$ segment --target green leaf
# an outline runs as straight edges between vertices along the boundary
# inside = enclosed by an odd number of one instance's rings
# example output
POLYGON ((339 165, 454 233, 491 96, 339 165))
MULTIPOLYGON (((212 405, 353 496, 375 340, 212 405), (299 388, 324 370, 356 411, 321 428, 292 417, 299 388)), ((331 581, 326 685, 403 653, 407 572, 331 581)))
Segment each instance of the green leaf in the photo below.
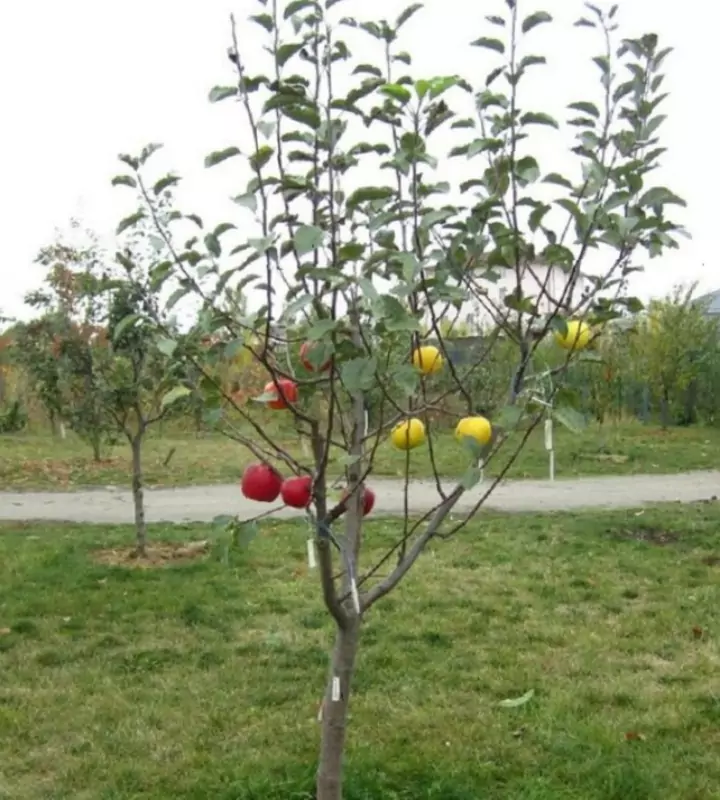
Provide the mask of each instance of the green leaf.
POLYGON ((221 254, 221 246, 219 240, 216 235, 212 233, 208 233, 204 238, 204 242, 207 249, 214 257, 218 258, 221 254))
POLYGON ((600 112, 596 105, 590 102, 582 101, 569 103, 568 108, 596 118, 600 118, 600 112))
POLYGON ((145 211, 141 209, 125 218, 118 224, 116 231, 116 236, 121 234, 130 228, 135 226, 138 222, 145 218, 145 211))
POLYGON ((191 390, 187 387, 183 386, 176 386, 163 396, 161 403, 162 408, 166 408, 181 399, 191 394, 191 390))
POLYGON ((157 152, 162 149, 163 145, 158 143, 150 143, 143 148, 139 157, 139 164, 145 164, 151 156, 157 152))
POLYGON ((248 243, 258 254, 263 255, 272 247, 274 242, 272 237, 263 237, 261 238, 254 238, 248 239, 248 243))
POLYGON ((166 189, 181 182, 179 176, 169 174, 160 179, 154 184, 153 189, 154 194, 158 196, 166 189))
POLYGON ((253 194, 246 194, 242 195, 239 195, 233 198, 233 202, 234 202, 241 206, 249 209, 253 212, 256 212, 258 207, 257 197, 253 194))
POLYGON ((321 319, 314 323, 307 332, 307 339, 313 341, 319 341, 334 331, 335 331, 339 324, 339 320, 335 319, 321 319))
POLYGON ((540 227, 543 219, 550 209, 550 206, 545 204, 540 203, 533 209, 528 218, 528 225, 531 231, 534 232, 540 227))
POLYGON ((503 708, 518 708, 525 705, 534 697, 535 691, 531 689, 521 696, 516 698, 508 698, 501 701, 498 705, 503 708))
POLYGON ((570 406, 560 406, 552 408, 552 416, 556 421, 572 432, 578 434, 586 427, 586 420, 583 414, 570 406))
POLYGON ((347 199, 346 204, 348 208, 353 208, 363 203, 368 201, 386 199, 395 195, 396 189, 388 186, 379 187, 371 186, 366 186, 355 190, 347 199))
POLYGON ((578 205, 568 198, 560 198, 554 201, 557 205, 569 212, 576 220, 581 221, 583 218, 583 214, 578 205))
POLYGON ((209 92, 209 102, 214 103, 219 102, 229 97, 237 96, 237 86, 216 86, 209 92))
POLYGON ((544 11, 539 11, 530 15, 523 20, 521 28, 522 33, 527 33, 539 25, 552 22, 553 18, 550 14, 544 11))
POLYGON ((118 175, 112 178, 111 185, 115 186, 124 185, 128 186, 132 188, 136 188, 137 184, 136 180, 132 176, 126 175, 118 175))
POLYGON ((377 290, 370 279, 365 277, 360 277, 357 282, 364 296, 372 302, 377 300, 379 296, 377 290))
POLYGON ((250 163, 253 168, 258 171, 269 162, 275 152, 273 148, 268 145, 262 145, 250 158, 250 163))
POLYGON ((407 306, 400 302, 397 297, 389 294, 384 294, 379 296, 373 308, 373 312, 376 318, 382 321, 388 331, 395 332, 414 332, 419 330, 419 322, 407 306))
POLYGON ((410 91, 405 87, 399 84, 388 83, 378 88, 380 92, 404 104, 410 101, 412 96, 410 91))
POLYGON ((415 82, 415 90, 417 94, 419 99, 422 99, 426 95, 430 88, 430 81, 422 79, 420 79, 415 82))
POLYGON ((323 230, 316 226, 306 225, 302 225, 296 231, 293 238, 296 252, 300 256, 305 255, 317 249, 322 245, 325 235, 323 230))
POLYGON ((231 525, 232 529, 232 538, 233 546, 241 548, 247 548, 258 534, 259 529, 255 522, 242 522, 238 521, 235 525, 231 525))
POLYGON ((558 173, 550 173, 543 178, 543 182, 550 183, 562 186, 569 189, 573 188, 572 184, 569 180, 558 173))
POLYGON ((211 524, 213 528, 217 528, 226 529, 231 523, 235 522, 237 518, 233 516, 226 514, 216 516, 212 519, 211 524))
POLYGON ((447 76, 443 77, 437 77, 430 81, 430 96, 432 99, 436 99, 447 90, 458 84, 458 80, 457 76, 447 76))
POLYGON ((283 317, 290 319, 295 319, 296 314, 312 303, 313 299, 312 295, 304 294, 287 304, 282 313, 283 317))
POLYGON ((232 360, 244 350, 246 345, 245 340, 241 338, 228 342, 224 349, 223 354, 226 359, 232 360))
POLYGON ((397 31, 418 11, 423 8, 423 3, 414 3, 404 9, 397 18, 395 28, 397 31))
POLYGON ((358 261, 364 254, 367 246, 360 242, 352 241, 354 242, 348 242, 340 247, 338 251, 338 260, 341 262, 346 263, 350 261, 358 261))
POLYGON ((157 344, 157 348, 160 352, 168 357, 172 357, 177 347, 177 341, 167 338, 163 337, 158 340, 157 344))
POLYGON ((255 22, 264 28, 268 32, 273 32, 274 24, 272 16, 268 14, 259 14, 250 16, 249 19, 255 22))
POLYGON ((540 170, 537 162, 535 158, 531 156, 525 156, 517 161, 515 164, 515 173, 523 182, 530 183, 536 181, 540 176, 540 170))
POLYGON ((551 116, 543 112, 525 112, 520 118, 520 124, 525 125, 536 124, 549 126, 558 129, 560 124, 551 116))
POLYGON ((517 427, 524 415, 522 407, 515 405, 508 405, 500 409, 497 413, 493 415, 492 424, 506 431, 513 430, 517 427))
POLYGON ((358 357, 342 364, 340 372, 341 380, 347 391, 353 393, 361 391, 366 391, 374 387, 376 382, 377 361, 375 357, 358 357))
POLYGON ((284 19, 288 19, 292 16, 305 8, 311 7, 318 8, 317 3, 312 0, 293 0, 293 2, 288 3, 284 10, 283 15, 284 19))
POLYGON ((265 139, 269 139, 273 133, 276 126, 275 122, 271 121, 263 120, 259 120, 257 123, 257 127, 258 129, 265 139))
POLYGON ((679 205, 686 208, 687 204, 682 198, 677 196, 665 187, 653 187, 643 194, 637 203, 641 206, 650 206, 672 204, 679 205))
POLYGON ((504 55, 505 50, 505 46, 503 42, 497 38, 485 37, 481 37, 470 43, 472 46, 482 47, 504 55))
POLYGON ((472 466, 466 470, 460 480, 460 484, 465 490, 469 490, 475 487, 482 480, 483 472, 478 466, 472 466))
POLYGON ((321 118, 316 108, 298 104, 293 105, 284 105, 279 108, 281 114, 296 122, 306 125, 314 130, 318 130, 321 125, 321 118))
POLYGON ((278 47, 276 54, 276 61, 280 67, 284 66, 287 62, 291 58, 302 49, 304 43, 288 43, 278 47))
POLYGON ((520 60, 518 68, 521 69, 525 69, 531 66, 539 65, 543 65, 547 64, 547 59, 543 56, 531 55, 527 55, 520 60))
POLYGON ((403 364, 393 367, 391 376, 393 381, 401 390, 405 397, 414 397, 416 394, 420 385, 420 372, 411 364, 403 364))
POLYGON ((204 163, 205 167, 208 168, 216 165, 232 157, 239 156, 241 152, 235 145, 222 150, 213 152, 206 156, 204 163))

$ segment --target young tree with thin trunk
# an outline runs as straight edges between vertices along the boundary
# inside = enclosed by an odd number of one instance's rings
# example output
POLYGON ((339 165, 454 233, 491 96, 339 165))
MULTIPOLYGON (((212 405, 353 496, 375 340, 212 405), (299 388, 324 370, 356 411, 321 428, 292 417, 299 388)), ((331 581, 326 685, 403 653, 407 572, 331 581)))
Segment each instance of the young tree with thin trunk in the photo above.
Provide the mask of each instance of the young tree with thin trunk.
MULTIPOLYGON (((216 421, 254 453, 261 464, 279 463, 284 472, 308 478, 321 595, 336 628, 323 704, 316 795, 319 800, 339 800, 351 685, 365 616, 405 578, 430 541, 455 536, 484 503, 535 428, 550 415, 571 427, 582 421, 563 388, 563 377, 604 323, 633 301, 618 292, 643 255, 650 258, 673 246, 680 228, 667 217, 668 206, 683 202, 652 179, 664 151, 658 142, 661 66, 667 54, 652 33, 632 40, 618 38, 615 6, 607 14, 592 5, 578 25, 600 36, 599 86, 571 105, 567 129, 523 90, 529 72, 541 70, 546 58, 533 53, 534 29, 553 22, 545 11, 526 12, 516 0, 497 2, 498 13, 477 21, 474 9, 457 23, 481 28, 472 45, 496 61, 481 87, 457 75, 417 76, 399 41, 404 27, 421 8, 412 4, 396 20, 360 21, 349 15, 349 1, 262 0, 244 27, 232 20, 229 60, 235 80, 210 91, 210 101, 237 100, 247 137, 207 156, 206 167, 247 165, 249 181, 236 197, 238 221, 207 228, 200 216, 177 213, 164 223, 157 213, 145 158, 122 157, 132 172, 114 180, 140 189, 146 204, 123 224, 151 218, 166 248, 165 286, 201 301, 206 334, 221 334, 225 344, 213 353, 218 362, 243 348, 266 370, 269 386, 256 400, 293 417, 313 456, 303 461, 284 450, 248 407, 235 408, 206 365, 205 401, 216 421), (388 436, 405 454, 404 519, 398 520, 396 542, 376 564, 363 561, 363 523, 376 450, 388 436), (425 447, 435 468, 434 412, 451 390, 463 405, 457 430, 458 460, 466 459, 464 475, 449 487, 435 471, 437 501, 432 512, 413 518, 409 495, 412 450, 425 447), (511 344, 515 359, 505 407, 486 419, 467 387, 493 349, 511 344), (471 297, 495 320, 495 327, 462 366, 448 358, 447 324, 471 297), (533 132, 577 131, 572 149, 577 168, 564 175, 532 154, 533 132), (256 311, 240 316, 224 311, 219 299, 227 287, 241 287, 260 302, 256 311), (566 354, 559 365, 539 372, 532 369, 534 351, 549 333, 566 354), (542 284, 530 295, 526 279, 539 261, 566 274, 561 290, 542 284), (262 36, 270 56, 262 66, 247 61, 243 44, 262 36), (515 284, 499 306, 487 288, 501 274, 515 284), (343 471, 346 491, 338 502, 331 500, 332 469, 343 471), (589 250, 603 254, 604 267, 589 274, 584 266, 589 250), (185 224, 197 230, 184 248, 175 245, 185 224), (471 494, 489 463, 497 476, 471 494), (307 334, 299 341, 290 323, 301 315, 307 334), (452 389, 439 390, 435 374, 450 376, 452 389), (245 429, 231 430, 231 413, 243 417, 245 429), (453 185, 445 176, 460 167, 463 177, 453 185), (592 287, 579 296, 581 274, 592 287)), ((250 492, 266 500, 273 495, 273 471, 258 469, 264 483, 250 492)))
MULTIPOLYGON (((112 421, 103 405, 103 388, 96 368, 107 347, 102 321, 104 310, 101 299, 100 285, 102 269, 102 253, 92 235, 80 246, 60 238, 39 252, 35 261, 47 270, 42 288, 27 295, 24 302, 40 314, 30 324, 19 324, 16 333, 18 362, 26 373, 49 418, 55 435, 58 424, 65 425, 92 448, 93 461, 100 462, 104 447, 113 443, 116 432, 112 421)), ((72 220, 72 231, 79 231, 79 222, 72 220)))

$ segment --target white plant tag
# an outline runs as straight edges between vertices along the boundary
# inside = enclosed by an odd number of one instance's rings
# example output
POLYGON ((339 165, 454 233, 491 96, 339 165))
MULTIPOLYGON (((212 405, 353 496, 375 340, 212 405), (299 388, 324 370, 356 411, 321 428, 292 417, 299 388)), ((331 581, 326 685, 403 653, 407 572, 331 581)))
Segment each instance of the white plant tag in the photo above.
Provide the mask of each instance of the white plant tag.
POLYGON ((332 682, 331 693, 331 698, 333 702, 339 702, 341 693, 340 692, 340 680, 338 676, 333 676, 332 682))
POLYGON ((551 451, 554 449, 553 444, 553 423, 552 419, 545 419, 544 432, 545 448, 547 451, 551 451))
POLYGON ((361 609, 357 585, 354 579, 350 582, 350 591, 354 609, 356 614, 360 615, 361 609))
POLYGON ((311 538, 307 540, 307 547, 308 565, 311 570, 317 567, 317 563, 315 547, 314 540, 311 538))

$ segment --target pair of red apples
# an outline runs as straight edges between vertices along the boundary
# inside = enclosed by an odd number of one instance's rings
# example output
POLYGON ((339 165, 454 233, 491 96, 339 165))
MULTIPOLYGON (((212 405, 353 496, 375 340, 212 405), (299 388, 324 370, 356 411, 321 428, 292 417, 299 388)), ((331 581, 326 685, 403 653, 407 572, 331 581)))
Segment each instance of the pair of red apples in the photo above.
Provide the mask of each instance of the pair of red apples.
MULTIPOLYGON (((279 410, 287 408, 289 404, 295 404, 298 399, 298 386, 294 381, 288 378, 281 378, 266 384, 264 388, 264 394, 275 394, 275 399, 269 400, 267 404, 270 409, 279 410)), ((315 345, 310 342, 304 342, 301 346, 299 352, 299 357, 301 362, 306 369, 311 372, 319 371, 324 372, 328 370, 331 365, 330 359, 318 367, 313 366, 309 359, 309 354, 315 345)))
MULTIPOLYGON (((242 476, 241 489, 243 495, 249 499, 259 502, 274 502, 280 495, 286 506, 300 509, 309 507, 312 497, 312 477, 306 475, 284 479, 278 471, 269 464, 261 463, 256 463, 247 467, 242 476)), ((371 512, 375 503, 375 494, 371 489, 366 487, 363 491, 363 517, 371 512)), ((346 492, 342 500, 347 498, 346 492)))

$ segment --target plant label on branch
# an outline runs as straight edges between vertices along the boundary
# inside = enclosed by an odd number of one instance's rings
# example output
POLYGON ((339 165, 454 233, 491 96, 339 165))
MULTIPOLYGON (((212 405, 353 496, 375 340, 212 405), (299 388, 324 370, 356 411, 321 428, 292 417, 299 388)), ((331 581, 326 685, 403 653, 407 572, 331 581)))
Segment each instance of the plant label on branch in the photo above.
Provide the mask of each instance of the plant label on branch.
POLYGON ((314 539, 310 537, 307 541, 307 549, 308 565, 309 569, 315 569, 317 565, 316 553, 314 539))
POLYGON ((331 698, 332 702, 339 702, 341 698, 341 687, 340 680, 338 676, 333 676, 332 680, 331 691, 331 698))
POLYGON ((555 458, 553 438, 553 419, 549 417, 545 419, 544 428, 544 438, 545 448, 548 453, 549 463, 549 480, 554 482, 555 476, 555 458))
POLYGON ((553 438, 553 422, 551 418, 545 419, 544 428, 544 441, 546 451, 551 451, 554 449, 553 438))

